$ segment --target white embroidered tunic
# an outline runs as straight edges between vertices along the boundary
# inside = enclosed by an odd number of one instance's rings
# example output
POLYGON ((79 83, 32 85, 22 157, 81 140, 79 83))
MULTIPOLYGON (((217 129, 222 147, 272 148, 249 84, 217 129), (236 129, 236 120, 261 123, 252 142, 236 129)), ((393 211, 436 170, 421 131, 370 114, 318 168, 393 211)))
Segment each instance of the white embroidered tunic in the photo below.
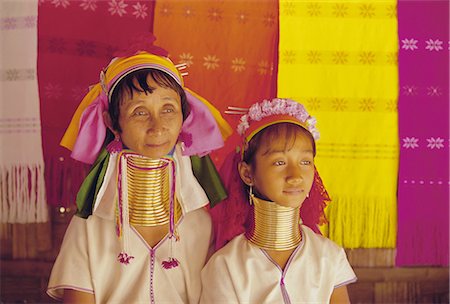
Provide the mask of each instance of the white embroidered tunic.
POLYGON ((202 271, 202 281, 203 289, 200 303, 329 303, 332 292, 336 288, 356 281, 356 277, 346 257, 345 251, 329 239, 316 234, 309 228, 301 225, 302 241, 292 254, 285 267, 284 271, 274 262, 266 252, 248 241, 243 234, 236 237, 229 243, 214 254, 202 271))
POLYGON ((166 236, 152 249, 133 227, 129 236, 128 253, 134 257, 128 265, 121 264, 117 260, 118 253, 122 250, 121 244, 115 232, 114 209, 114 194, 116 183, 111 176, 115 176, 115 159, 109 162, 104 185, 100 190, 93 214, 86 219, 74 216, 67 229, 60 252, 53 267, 47 291, 50 296, 62 300, 64 289, 72 289, 94 294, 96 303, 198 303, 201 291, 201 270, 206 262, 211 236, 211 219, 204 207, 208 202, 206 195, 193 175, 189 157, 183 157, 174 155, 177 175, 177 197, 183 209, 183 215, 176 227, 181 240, 173 243, 173 256, 181 262, 178 267, 166 269, 161 265, 170 255, 170 241, 166 236))

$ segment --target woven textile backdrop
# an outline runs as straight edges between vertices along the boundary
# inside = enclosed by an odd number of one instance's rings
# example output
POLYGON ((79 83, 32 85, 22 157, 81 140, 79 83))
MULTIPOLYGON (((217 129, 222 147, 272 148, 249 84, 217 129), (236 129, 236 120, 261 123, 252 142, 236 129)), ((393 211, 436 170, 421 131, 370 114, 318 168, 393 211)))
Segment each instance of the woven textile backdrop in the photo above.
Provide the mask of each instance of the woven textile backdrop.
MULTIPOLYGON (((189 74, 185 79, 190 88, 201 94, 216 105, 223 112, 229 106, 238 106, 245 107, 265 98, 275 97, 277 44, 278 32, 278 1, 274 0, 261 1, 256 4, 254 1, 178 1, 163 0, 156 1, 154 23, 154 31, 158 44, 169 50, 171 56, 175 62, 186 62, 189 74)), ((229 151, 236 147, 238 140, 237 136, 229 139, 226 147, 215 153, 213 158, 218 166, 229 151)), ((233 127, 237 126, 238 117, 224 115, 233 127)))
POLYGON ((280 1, 280 45, 278 85, 278 95, 302 101, 318 120, 318 127, 322 135, 318 142, 317 167, 323 178, 332 200, 327 210, 329 225, 323 230, 331 239, 348 248, 394 248, 396 243, 396 202, 398 147, 397 114, 396 106, 398 93, 396 0, 384 1, 280 1))
POLYGON ((449 79, 449 45, 446 41, 449 37, 449 1, 401 1, 398 8, 400 49, 399 56, 400 88, 399 111, 400 142, 401 146, 398 198, 398 224, 397 265, 449 265, 449 200, 449 172, 449 93, 448 89, 449 79))
POLYGON ((75 110, 83 97, 89 91, 89 86, 99 81, 99 71, 107 65, 117 51, 125 48, 133 42, 134 37, 140 36, 145 37, 150 35, 153 23, 153 1, 86 1, 50 0, 40 2, 38 19, 39 45, 38 70, 41 104, 43 147, 46 172, 47 195, 49 204, 56 206, 73 206, 78 189, 86 173, 88 168, 82 164, 71 159, 68 150, 58 145, 75 110))
MULTIPOLYGON (((332 198, 326 213, 330 223, 321 229, 328 237, 347 248, 397 248, 397 265, 448 265, 448 109, 448 1, 343 0, 339 1, 304 1, 266 0, 262 1, 78 0, 35 0, 38 7, 37 66, 47 202, 53 206, 73 206, 78 188, 88 168, 71 160, 67 151, 59 146, 59 142, 76 107, 90 85, 97 82, 100 69, 106 66, 117 51, 132 46, 134 37, 157 37, 155 44, 166 49, 175 63, 185 62, 188 66, 187 85, 216 105, 223 112, 229 106, 247 106, 256 101, 277 96, 293 98, 303 103, 317 119, 321 137, 318 143, 317 167, 332 198)), ((0 30, 4 38, 12 33, 11 23, 32 32, 31 20, 5 11, 2 6, 0 30)), ((21 54, 12 48, 5 52, 3 42, 0 72, 2 86, 11 85, 11 74, 5 73, 21 54), (5 61, 4 54, 12 58, 5 61)), ((213 154, 213 159, 219 167, 225 155, 237 145, 237 136, 228 140, 227 147, 213 154)), ((4 111, 1 112, 1 136, 6 137, 4 111)), ((32 74, 20 74, 15 77, 23 77, 32 86, 32 74)), ((235 127, 238 117, 224 116, 235 127)), ((10 187, 7 178, 1 175, 2 187, 10 187)), ((30 37, 28 59, 32 58, 33 42, 30 37)), ((33 64, 27 62, 23 69, 33 71, 33 64)), ((30 117, 38 120, 39 114, 33 112, 30 117)), ((8 206, 1 214, 11 213, 8 206)), ((2 94, 2 109, 6 99, 2 94)))
POLYGON ((38 86, 36 74, 37 42, 37 28, 36 24, 38 9, 38 1, 1 1, 0 6, 0 96, 1 100, 0 121, 0 193, 1 223, 34 223, 47 221, 48 215, 45 194, 44 167, 43 156, 41 148, 41 126, 40 121, 38 86))

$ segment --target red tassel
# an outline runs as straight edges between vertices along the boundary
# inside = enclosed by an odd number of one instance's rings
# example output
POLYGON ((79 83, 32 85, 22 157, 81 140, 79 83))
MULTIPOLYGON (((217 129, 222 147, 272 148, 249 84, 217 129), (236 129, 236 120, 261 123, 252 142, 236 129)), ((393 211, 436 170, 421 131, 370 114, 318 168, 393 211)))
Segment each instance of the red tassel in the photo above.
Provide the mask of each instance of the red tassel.
POLYGON ((118 261, 123 264, 126 265, 130 264, 132 258, 133 260, 134 258, 135 257, 127 254, 128 253, 122 252, 120 253, 119 253, 118 257, 118 261))
POLYGON ((175 268, 179 266, 179 261, 175 258, 169 258, 169 260, 167 261, 163 261, 162 264, 163 268, 168 269, 175 268))
POLYGON ((118 153, 122 151, 123 150, 123 146, 121 141, 120 138, 116 138, 108 144, 106 148, 108 152, 112 154, 113 153, 118 153))

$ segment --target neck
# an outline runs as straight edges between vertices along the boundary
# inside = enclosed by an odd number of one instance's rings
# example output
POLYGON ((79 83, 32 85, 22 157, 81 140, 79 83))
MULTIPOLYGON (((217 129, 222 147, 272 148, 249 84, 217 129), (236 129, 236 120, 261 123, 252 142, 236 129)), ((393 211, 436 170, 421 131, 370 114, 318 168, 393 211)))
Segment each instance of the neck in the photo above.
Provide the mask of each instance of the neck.
POLYGON ((252 196, 252 199, 254 206, 251 217, 251 223, 245 234, 246 238, 252 243, 261 248, 267 250, 281 251, 293 249, 299 245, 302 238, 299 225, 300 221, 300 206, 295 208, 282 206, 272 202, 263 200, 252 196))
POLYGON ((129 216, 129 223, 135 226, 153 227, 163 225, 170 223, 171 209, 171 201, 173 202, 174 222, 178 220, 181 214, 181 208, 175 198, 174 191, 174 177, 173 170, 174 163, 170 158, 152 159, 148 158, 132 153, 125 155, 126 163, 121 162, 122 170, 121 174, 126 174, 127 186, 127 193, 121 193, 122 196, 127 195, 128 210, 129 216))

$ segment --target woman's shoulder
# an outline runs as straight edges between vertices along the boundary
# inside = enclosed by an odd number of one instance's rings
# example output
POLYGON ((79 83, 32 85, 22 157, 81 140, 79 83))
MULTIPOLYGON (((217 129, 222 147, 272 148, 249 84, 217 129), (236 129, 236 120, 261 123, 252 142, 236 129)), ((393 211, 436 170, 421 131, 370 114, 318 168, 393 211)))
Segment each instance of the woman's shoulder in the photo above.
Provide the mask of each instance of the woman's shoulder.
POLYGON ((206 223, 210 225, 211 223, 211 218, 207 210, 203 207, 190 211, 183 215, 184 219, 184 221, 189 221, 198 222, 198 225, 202 225, 206 223))
POLYGON ((179 225, 179 229, 186 231, 186 230, 191 232, 194 231, 199 231, 211 233, 212 229, 212 223, 211 218, 208 212, 204 208, 200 208, 189 212, 183 215, 183 217, 179 225))
POLYGON ((106 233, 111 231, 115 232, 115 222, 111 220, 100 217, 93 214, 85 218, 80 217, 75 214, 70 221, 65 234, 65 238, 71 235, 79 237, 85 237, 89 236, 93 237, 93 236, 106 233))

